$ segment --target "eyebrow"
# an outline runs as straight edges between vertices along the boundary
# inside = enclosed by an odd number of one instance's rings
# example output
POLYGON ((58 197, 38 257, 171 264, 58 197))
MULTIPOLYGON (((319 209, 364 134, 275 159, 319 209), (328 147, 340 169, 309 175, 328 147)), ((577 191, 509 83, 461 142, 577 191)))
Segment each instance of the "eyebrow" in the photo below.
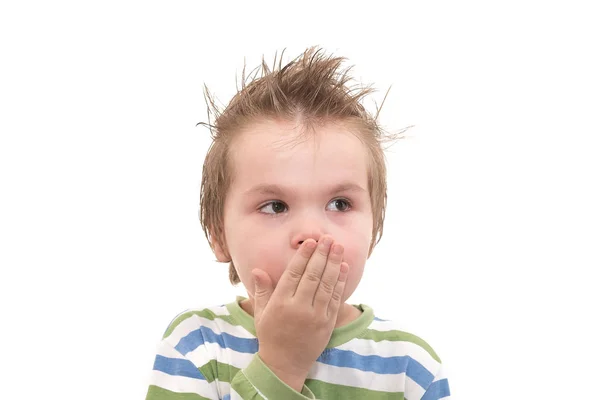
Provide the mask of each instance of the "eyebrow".
MULTIPOLYGON (((244 192, 245 195, 259 194, 262 195, 281 195, 288 192, 293 194, 297 191, 290 187, 289 189, 283 186, 275 184, 259 184, 244 192)), ((327 193, 334 194, 345 192, 368 192, 362 187, 354 183, 348 182, 344 182, 346 183, 341 183, 334 186, 327 193)))

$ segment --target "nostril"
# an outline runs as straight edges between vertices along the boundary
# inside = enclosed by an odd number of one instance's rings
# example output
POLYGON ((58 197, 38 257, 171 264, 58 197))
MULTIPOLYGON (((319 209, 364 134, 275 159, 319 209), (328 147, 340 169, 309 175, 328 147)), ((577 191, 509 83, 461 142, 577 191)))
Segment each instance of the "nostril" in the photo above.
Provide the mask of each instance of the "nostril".
MULTIPOLYGON (((306 241, 304 240, 299 240, 297 244, 299 246, 300 246, 306 241)), ((316 243, 320 242, 316 239, 314 239, 316 243)))
MULTIPOLYGON (((305 241, 300 241, 299 240, 298 245, 302 245, 304 242, 305 241)), ((318 243, 318 240, 316 240, 314 241, 318 243)))

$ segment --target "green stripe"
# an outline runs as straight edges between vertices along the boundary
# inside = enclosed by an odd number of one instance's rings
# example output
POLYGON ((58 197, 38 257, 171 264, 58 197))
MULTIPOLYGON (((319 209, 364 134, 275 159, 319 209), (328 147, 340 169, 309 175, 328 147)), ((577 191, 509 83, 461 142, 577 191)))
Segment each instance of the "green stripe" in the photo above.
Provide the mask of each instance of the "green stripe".
POLYGON ((247 312, 243 310, 239 304, 239 303, 247 298, 240 296, 236 296, 236 301, 230 303, 226 305, 227 308, 232 317, 244 328, 254 336, 256 337, 256 333, 253 316, 250 316, 247 312))
POLYGON ((441 360, 430 345, 422 339, 415 335, 407 332, 397 330, 385 331, 380 331, 368 329, 359 337, 362 339, 372 340, 376 342, 385 340, 390 341, 402 341, 414 343, 427 351, 437 362, 441 363, 441 360))
POLYGON ((305 383, 318 399, 329 399, 360 400, 366 399, 371 400, 404 400, 404 392, 385 392, 366 389, 335 384, 312 379, 307 379, 305 383))
MULTIPOLYGON (((266 398, 276 400, 297 400, 316 399, 311 390, 304 384, 300 393, 285 383, 271 370, 267 367, 257 354, 256 354, 250 363, 242 372, 236 376, 231 385, 243 398, 250 398, 245 394, 252 394, 256 391, 249 392, 245 390, 247 386, 241 386, 244 391, 238 390, 238 387, 245 382, 252 382, 252 385, 260 389, 261 394, 266 398)), ((251 398, 256 398, 256 395, 251 398)))
POLYGON ((256 390, 252 384, 247 380, 243 374, 241 374, 236 377, 235 381, 231 383, 231 388, 230 392, 234 391, 238 393, 242 398, 246 397, 247 398, 251 398, 248 394, 255 394, 256 390))
POLYGON ((147 395, 146 400, 212 400, 194 393, 178 393, 170 391, 154 385, 150 385, 147 395))
POLYGON ((231 315, 218 315, 211 311, 212 310, 205 309, 201 310, 188 311, 182 314, 173 320, 164 334, 163 339, 169 336, 180 323, 185 320, 194 315, 214 321, 216 319, 220 319, 225 321, 232 325, 239 325, 239 323, 233 319, 231 315))
POLYGON ((219 362, 215 360, 211 360, 199 368, 200 371, 209 383, 210 383, 217 379, 221 382, 226 382, 230 383, 234 377, 239 371, 240 369, 228 364, 219 362), (217 371, 217 374, 214 372, 217 371))

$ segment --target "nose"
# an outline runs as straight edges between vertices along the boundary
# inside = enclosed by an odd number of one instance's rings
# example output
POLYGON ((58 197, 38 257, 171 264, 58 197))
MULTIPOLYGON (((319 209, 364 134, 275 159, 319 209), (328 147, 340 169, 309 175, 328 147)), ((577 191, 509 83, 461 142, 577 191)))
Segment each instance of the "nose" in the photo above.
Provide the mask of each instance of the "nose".
POLYGON ((303 242, 309 239, 314 239, 317 243, 321 236, 327 232, 324 221, 320 218, 304 216, 297 221, 291 235, 291 247, 294 249, 298 249, 303 242))

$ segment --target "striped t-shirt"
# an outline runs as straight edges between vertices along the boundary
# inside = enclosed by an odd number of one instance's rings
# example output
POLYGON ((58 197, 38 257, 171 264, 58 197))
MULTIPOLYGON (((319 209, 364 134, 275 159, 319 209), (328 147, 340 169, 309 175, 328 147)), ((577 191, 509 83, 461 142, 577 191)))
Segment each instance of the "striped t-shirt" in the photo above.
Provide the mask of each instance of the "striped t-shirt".
POLYGON ((279 379, 258 357, 258 345, 253 318, 240 307, 239 302, 246 299, 240 296, 229 304, 181 313, 169 326, 158 347, 146 400, 257 399, 293 400, 298 399, 382 399, 433 400, 450 398, 449 386, 439 358, 430 346, 417 336, 399 329, 396 323, 374 317, 373 309, 365 305, 355 305, 363 313, 350 324, 334 329, 327 347, 312 366, 301 392, 297 392, 279 379))

